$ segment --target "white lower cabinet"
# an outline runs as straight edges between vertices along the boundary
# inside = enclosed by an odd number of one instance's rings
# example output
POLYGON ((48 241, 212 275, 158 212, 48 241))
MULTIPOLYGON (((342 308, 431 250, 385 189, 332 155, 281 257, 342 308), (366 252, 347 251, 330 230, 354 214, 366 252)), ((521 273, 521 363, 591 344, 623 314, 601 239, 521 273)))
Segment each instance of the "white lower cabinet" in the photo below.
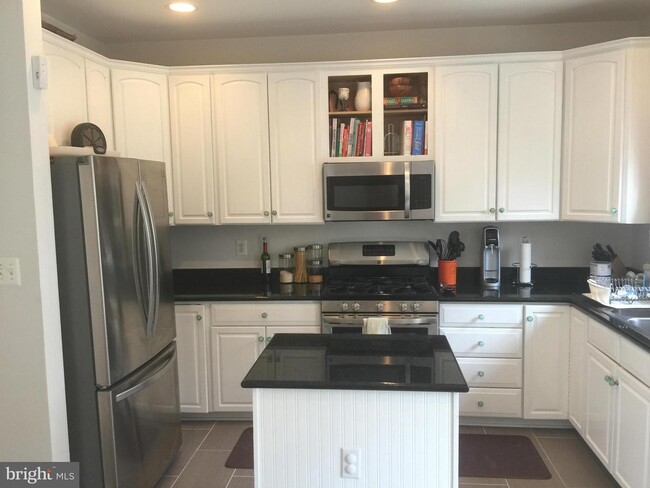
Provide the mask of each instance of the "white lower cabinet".
POLYGON ((524 418, 537 419, 566 419, 568 414, 569 355, 570 321, 570 307, 566 305, 525 305, 524 310, 524 413, 524 418))
MULTIPOLYGON (((650 387, 625 368, 648 373, 650 369, 650 353, 623 337, 616 335, 615 342, 620 343, 620 348, 629 353, 625 355, 626 368, 622 366, 623 361, 611 357, 597 345, 598 339, 614 331, 592 319, 589 319, 589 341, 586 345, 586 385, 584 429, 582 435, 587 443, 622 487, 633 488, 650 486, 650 405, 650 387)), ((618 346, 609 343, 609 351, 619 351, 618 346)))
POLYGON ((460 394, 460 414, 471 416, 498 417, 522 417, 522 306, 514 304, 440 304, 440 331, 448 340, 470 389, 468 393, 460 394))
POLYGON ((207 326, 209 322, 208 307, 202 304, 192 304, 182 305, 176 304, 175 309, 175 316, 177 336, 178 369, 181 411, 193 413, 205 413, 209 411, 208 400, 207 334, 207 326))
MULTIPOLYGON (((211 411, 220 412, 245 412, 252 411, 252 390, 241 388, 241 382, 267 344, 276 333, 320 333, 320 304, 316 302, 281 302, 277 303, 243 302, 221 302, 211 304, 210 310, 211 322, 211 341, 212 401, 211 411)), ((291 362, 299 361, 299 357, 291 362)))

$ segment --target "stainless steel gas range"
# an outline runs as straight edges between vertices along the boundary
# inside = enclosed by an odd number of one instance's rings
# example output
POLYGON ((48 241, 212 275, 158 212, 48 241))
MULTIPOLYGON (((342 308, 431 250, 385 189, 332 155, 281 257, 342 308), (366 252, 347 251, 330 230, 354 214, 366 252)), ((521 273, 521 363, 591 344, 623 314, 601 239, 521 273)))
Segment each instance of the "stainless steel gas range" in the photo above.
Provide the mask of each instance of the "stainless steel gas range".
POLYGON ((322 332, 330 334, 343 333, 361 333, 363 326, 363 319, 369 317, 386 317, 393 334, 403 333, 429 335, 438 335, 438 304, 436 291, 428 281, 429 269, 429 245, 425 242, 349 242, 345 243, 331 243, 328 247, 328 280, 322 292, 322 332))

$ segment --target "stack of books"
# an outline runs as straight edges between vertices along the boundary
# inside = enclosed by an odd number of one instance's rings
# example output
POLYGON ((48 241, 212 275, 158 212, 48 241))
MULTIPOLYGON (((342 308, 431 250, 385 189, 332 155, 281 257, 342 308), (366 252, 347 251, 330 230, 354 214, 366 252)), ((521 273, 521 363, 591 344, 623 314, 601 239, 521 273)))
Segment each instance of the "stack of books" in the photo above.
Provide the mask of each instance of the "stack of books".
POLYGON ((384 110, 390 111, 391 110, 421 109, 426 109, 427 105, 423 98, 418 96, 406 96, 402 97, 384 97, 384 110))
POLYGON ((428 121, 420 120, 404 120, 402 126, 401 145, 401 155, 428 155, 428 121))
POLYGON ((372 120, 363 120, 353 117, 347 122, 340 121, 336 117, 331 119, 330 128, 330 157, 339 157, 372 156, 372 120))

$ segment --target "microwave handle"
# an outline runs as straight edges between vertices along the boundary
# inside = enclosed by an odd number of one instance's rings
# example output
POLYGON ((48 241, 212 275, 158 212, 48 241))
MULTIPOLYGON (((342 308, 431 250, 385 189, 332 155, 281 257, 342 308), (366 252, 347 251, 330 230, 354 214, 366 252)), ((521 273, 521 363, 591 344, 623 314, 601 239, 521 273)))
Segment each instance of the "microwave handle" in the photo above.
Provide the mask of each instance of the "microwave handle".
POLYGON ((410 219, 410 204, 411 192, 410 185, 411 167, 411 163, 407 161, 408 162, 404 162, 404 195, 405 199, 404 206, 404 219, 410 219))

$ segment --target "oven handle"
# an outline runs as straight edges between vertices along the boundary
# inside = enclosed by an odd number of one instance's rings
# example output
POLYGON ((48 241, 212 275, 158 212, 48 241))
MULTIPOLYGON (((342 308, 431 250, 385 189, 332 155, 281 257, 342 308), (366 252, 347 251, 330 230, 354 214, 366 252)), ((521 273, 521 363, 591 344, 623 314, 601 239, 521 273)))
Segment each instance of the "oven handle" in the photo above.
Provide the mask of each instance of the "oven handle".
MULTIPOLYGON (((427 318, 416 318, 404 319, 388 318, 388 325, 391 327, 397 326, 424 325, 437 325, 437 317, 429 317, 427 318)), ((349 319, 337 317, 323 317, 323 323, 328 324, 346 326, 363 326, 363 318, 357 319, 349 319)))

